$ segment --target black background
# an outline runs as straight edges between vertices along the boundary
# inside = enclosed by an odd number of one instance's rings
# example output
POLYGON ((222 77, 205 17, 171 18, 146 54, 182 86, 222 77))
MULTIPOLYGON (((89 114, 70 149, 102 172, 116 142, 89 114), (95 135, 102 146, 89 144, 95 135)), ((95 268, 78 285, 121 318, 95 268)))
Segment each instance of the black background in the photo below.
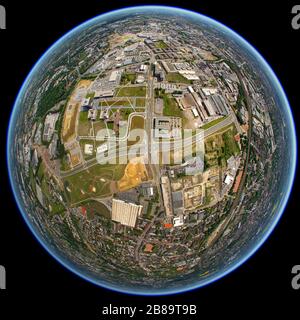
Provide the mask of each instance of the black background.
POLYGON ((291 28, 291 9, 297 2, 282 2, 262 7, 262 1, 185 1, 105 1, 100 0, 68 1, 5 1, 0 0, 0 4, 5 6, 7 11, 7 30, 0 30, 0 144, 1 148, 0 223, 0 265, 5 265, 7 272, 7 290, 0 292, 0 319, 11 319, 15 316, 30 317, 37 320, 46 316, 71 318, 100 319, 102 306, 109 304, 119 305, 144 306, 149 303, 198 304, 198 318, 221 316, 240 317, 252 314, 257 317, 272 311, 285 310, 285 318, 298 308, 297 304, 300 300, 300 290, 296 291, 291 288, 291 270, 293 265, 300 264, 299 203, 299 173, 297 173, 292 194, 284 214, 271 236, 256 254, 242 266, 226 277, 206 287, 183 294, 161 297, 138 297, 115 293, 95 286, 70 273, 45 252, 34 238, 23 221, 14 201, 7 176, 6 159, 6 138, 9 119, 15 98, 24 80, 34 64, 47 49, 51 45, 68 31, 86 20, 109 10, 137 4, 167 4, 194 10, 214 18, 235 30, 256 47, 269 63, 279 78, 285 90, 293 111, 296 127, 300 126, 300 85, 299 81, 300 69, 300 30, 296 31, 291 28), (2 317, 4 310, 9 312, 9 317, 2 317))

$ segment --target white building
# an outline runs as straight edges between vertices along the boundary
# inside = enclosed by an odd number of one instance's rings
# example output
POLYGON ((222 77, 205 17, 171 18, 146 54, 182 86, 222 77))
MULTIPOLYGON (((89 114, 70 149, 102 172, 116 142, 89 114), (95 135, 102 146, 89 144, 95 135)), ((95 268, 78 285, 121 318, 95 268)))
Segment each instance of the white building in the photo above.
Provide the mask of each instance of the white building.
POLYGON ((137 220, 137 218, 141 215, 143 207, 142 205, 138 205, 130 203, 128 203, 124 201, 116 199, 113 199, 112 204, 112 220, 120 223, 127 226, 131 227, 135 227, 137 220))
POLYGON ((93 153, 93 145, 89 144, 85 144, 84 151, 85 154, 88 155, 92 155, 93 153))
POLYGON ((104 152, 108 150, 108 145, 107 144, 104 144, 100 145, 97 149, 97 154, 103 153, 104 152))
POLYGON ((173 219, 173 223, 174 227, 178 227, 183 225, 184 224, 184 220, 182 215, 181 215, 177 217, 176 217, 173 219))
POLYGON ((226 185, 230 185, 234 180, 234 177, 229 174, 227 176, 226 174, 225 180, 226 181, 224 181, 226 185))

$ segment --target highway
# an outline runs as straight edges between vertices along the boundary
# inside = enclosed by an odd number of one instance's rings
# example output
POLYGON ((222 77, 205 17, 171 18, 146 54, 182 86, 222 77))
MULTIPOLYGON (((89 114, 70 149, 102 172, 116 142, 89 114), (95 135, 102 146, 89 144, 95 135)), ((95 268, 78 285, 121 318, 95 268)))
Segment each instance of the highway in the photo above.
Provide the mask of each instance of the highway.
MULTIPOLYGON (((204 139, 212 135, 226 127, 234 122, 234 118, 230 115, 222 121, 211 127, 206 129, 192 137, 187 138, 184 142, 180 140, 172 144, 168 141, 162 142, 158 142, 152 141, 145 146, 145 143, 138 143, 134 145, 134 149, 140 148, 146 152, 148 147, 148 154, 151 154, 151 151, 157 149, 160 143, 162 149, 164 144, 166 149, 170 145, 170 148, 170 150, 177 149, 184 144, 185 148, 190 146, 197 141, 199 142, 204 139), (157 147, 154 145, 157 144, 157 147)), ((96 156, 95 158, 85 161, 85 163, 71 170, 65 171, 60 171, 60 177, 65 178, 74 175, 82 171, 84 171, 98 164, 96 156)), ((116 147, 109 150, 110 154, 105 158, 108 163, 113 160, 117 161, 116 157, 123 158, 130 154, 130 149, 126 146, 121 148, 116 147)), ((147 111, 146 122, 146 128, 149 142, 149 128, 151 124, 152 119, 152 115, 149 115, 149 111, 147 111)), ((155 174, 155 172, 152 173, 155 174)))

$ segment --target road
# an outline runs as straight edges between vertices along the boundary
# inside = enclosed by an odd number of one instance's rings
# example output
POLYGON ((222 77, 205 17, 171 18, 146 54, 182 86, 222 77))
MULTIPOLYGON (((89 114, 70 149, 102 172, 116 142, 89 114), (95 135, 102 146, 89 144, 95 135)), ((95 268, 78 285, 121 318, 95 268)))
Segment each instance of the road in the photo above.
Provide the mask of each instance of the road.
MULTIPOLYGON (((196 141, 200 141, 212 135, 226 127, 234 122, 234 121, 231 115, 222 121, 215 125, 209 128, 204 130, 204 134, 200 132, 196 135, 194 137, 190 137, 185 140, 184 144, 187 148, 196 141)), ((98 164, 96 157, 92 159, 88 160, 83 164, 76 167, 71 170, 65 171, 61 171, 60 176, 64 178, 70 176, 74 175, 80 172, 88 169, 98 164)), ((128 154, 128 147, 124 147, 120 148, 114 148, 110 149, 111 155, 106 158, 107 162, 111 160, 115 160, 117 152, 119 153, 119 157, 126 157, 128 154)), ((163 142, 157 142, 151 141, 151 143, 147 143, 148 152, 151 156, 151 145, 155 144, 155 143, 163 145, 170 145, 170 146, 171 150, 177 149, 180 146, 182 146, 182 141, 180 140, 171 144, 167 141, 163 142)), ((145 127, 149 137, 149 126, 152 120, 152 115, 149 115, 147 109, 146 122, 145 127)), ((145 148, 144 143, 138 143, 133 146, 138 147, 145 148)))
MULTIPOLYGON (((157 214, 156 214, 145 228, 143 232, 140 237, 139 237, 136 245, 134 254, 134 258, 136 262, 140 263, 140 250, 144 241, 146 238, 148 233, 158 217, 163 213, 160 211, 159 210, 157 214)), ((140 267, 144 268, 143 266, 140 267)))

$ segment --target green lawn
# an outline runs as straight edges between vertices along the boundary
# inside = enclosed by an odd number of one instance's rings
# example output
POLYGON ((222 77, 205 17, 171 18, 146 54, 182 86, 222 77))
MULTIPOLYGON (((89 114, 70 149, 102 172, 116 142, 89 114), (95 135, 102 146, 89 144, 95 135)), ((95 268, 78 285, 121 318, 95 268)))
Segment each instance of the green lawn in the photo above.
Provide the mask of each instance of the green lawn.
POLYGON ((117 92, 117 96, 120 97, 145 97, 146 95, 146 87, 144 86, 138 86, 136 87, 121 87, 117 92))
POLYGON ((87 122, 88 120, 88 111, 81 111, 79 117, 79 121, 82 122, 87 122))
POLYGON ((136 101, 136 106, 137 108, 141 107, 145 107, 146 99, 144 98, 137 98, 136 101))
POLYGON ((143 117, 141 116, 133 116, 131 122, 130 130, 137 129, 144 129, 145 121, 143 117))
POLYGON ((129 115, 133 112, 133 109, 132 108, 129 108, 125 109, 121 109, 120 111, 122 118, 122 120, 128 120, 129 115))
POLYGON ((87 100, 88 98, 93 99, 95 95, 95 92, 90 92, 92 93, 88 93, 86 96, 87 100))
POLYGON ((91 200, 93 201, 90 201, 84 202, 80 205, 86 208, 88 217, 93 218, 94 215, 105 216, 103 217, 110 218, 111 216, 111 214, 107 207, 103 204, 97 201, 91 200))
POLYGON ((136 74, 134 73, 124 73, 122 76, 121 80, 121 84, 125 85, 125 84, 129 83, 134 84, 136 80, 136 74))
POLYGON ((234 132, 233 130, 229 130, 224 133, 223 133, 222 137, 224 142, 224 155, 226 159, 226 160, 232 156, 232 155, 236 155, 240 152, 239 147, 237 143, 234 138, 235 133, 234 132))
POLYGON ((117 181, 124 175, 125 165, 115 165, 111 164, 103 165, 98 164, 86 170, 66 178, 64 178, 64 184, 66 188, 66 192, 69 196, 71 204, 86 200, 91 198, 111 195, 110 184, 112 180, 117 181), (71 192, 68 191, 67 188, 71 190, 71 192))
POLYGON ((231 125, 225 128, 221 132, 214 135, 205 140, 205 160, 206 168, 209 167, 218 166, 223 165, 221 166, 226 166, 226 162, 232 155, 236 155, 240 152, 239 147, 237 143, 234 138, 236 131, 235 127, 231 125))
POLYGON ((44 177, 44 166, 42 162, 41 163, 40 161, 38 170, 36 174, 36 175, 40 182, 41 182, 44 177))
POLYGON ((81 136, 85 136, 89 134, 91 126, 90 121, 88 119, 88 112, 86 111, 82 111, 84 112, 80 112, 79 117, 78 130, 78 134, 81 136))
POLYGON ((107 122, 107 127, 109 130, 113 130, 114 126, 114 123, 112 122, 107 122))
POLYGON ((103 107, 110 106, 114 107, 121 106, 129 106, 133 105, 133 103, 132 99, 129 99, 129 101, 127 100, 123 100, 117 101, 119 100, 102 101, 100 102, 100 106, 105 106, 103 107))
POLYGON ((155 42, 155 47, 159 49, 166 49, 168 47, 166 43, 162 40, 158 40, 160 41, 155 42))
POLYGON ((52 207, 51 214, 52 215, 63 214, 61 213, 65 212, 65 208, 61 203, 57 203, 57 202, 55 203, 51 203, 51 209, 52 207))
POLYGON ((166 78, 167 80, 168 81, 172 83, 181 83, 190 84, 193 82, 189 80, 185 78, 185 77, 178 73, 168 73, 166 78))
MULTIPOLYGON (((145 120, 143 117, 139 116, 134 116, 131 121, 130 130, 131 131, 135 129, 144 129, 145 125, 145 120)), ((141 136, 137 137, 133 137, 130 132, 129 134, 127 143, 129 147, 135 144, 140 141, 144 137, 143 132, 141 132, 141 136)))
POLYGON ((164 94, 163 97, 164 104, 163 115, 166 116, 170 116, 179 117, 183 118, 183 113, 176 102, 176 100, 168 95, 164 94))

